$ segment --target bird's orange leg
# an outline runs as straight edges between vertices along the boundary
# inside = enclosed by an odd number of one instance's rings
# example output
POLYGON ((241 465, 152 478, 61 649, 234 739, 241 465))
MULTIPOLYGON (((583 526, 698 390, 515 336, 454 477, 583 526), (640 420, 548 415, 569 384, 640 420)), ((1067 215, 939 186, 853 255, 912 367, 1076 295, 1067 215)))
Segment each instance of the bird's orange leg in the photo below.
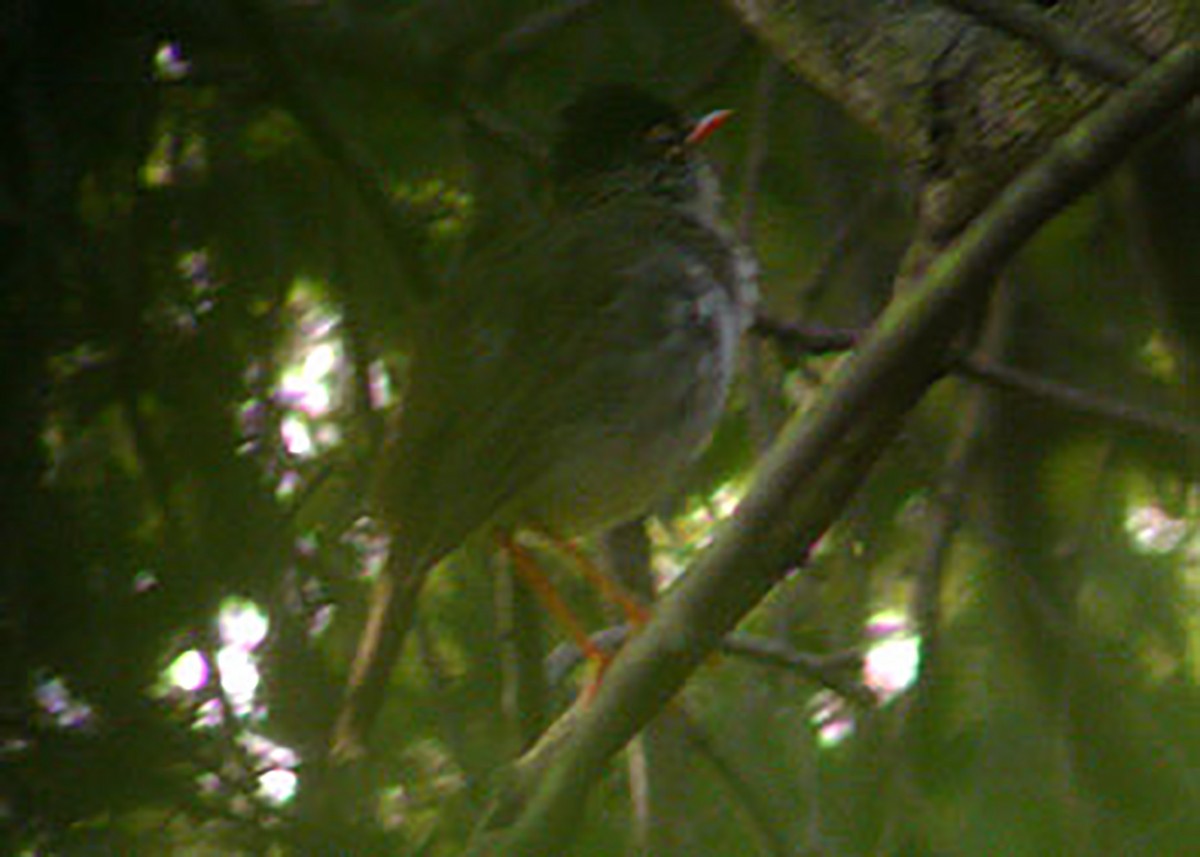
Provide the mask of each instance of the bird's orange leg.
POLYGON ((644 605, 617 580, 598 566, 593 559, 574 542, 559 537, 547 530, 538 528, 537 532, 563 553, 573 560, 583 574, 610 602, 615 604, 621 609, 630 625, 639 629, 649 621, 650 610, 644 605))
POLYGON ((511 557, 515 571, 548 611, 563 627, 589 662, 595 666, 596 674, 588 683, 583 692, 584 700, 590 699, 598 687, 601 679, 612 658, 592 641, 589 634, 527 549, 521 545, 508 533, 498 533, 497 538, 503 550, 511 557))

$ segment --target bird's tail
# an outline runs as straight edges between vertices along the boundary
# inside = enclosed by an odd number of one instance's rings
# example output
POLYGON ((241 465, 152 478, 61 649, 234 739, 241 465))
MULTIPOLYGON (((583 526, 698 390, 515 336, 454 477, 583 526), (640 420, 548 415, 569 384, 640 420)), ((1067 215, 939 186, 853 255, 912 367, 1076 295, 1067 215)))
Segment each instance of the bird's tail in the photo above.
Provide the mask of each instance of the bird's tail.
POLYGON ((367 738, 383 705, 390 676, 414 621, 418 599, 434 563, 418 560, 399 546, 400 539, 394 539, 386 565, 372 592, 368 618, 360 637, 356 655, 351 668, 344 699, 334 726, 330 747, 330 757, 335 762, 349 762, 364 755, 367 738))

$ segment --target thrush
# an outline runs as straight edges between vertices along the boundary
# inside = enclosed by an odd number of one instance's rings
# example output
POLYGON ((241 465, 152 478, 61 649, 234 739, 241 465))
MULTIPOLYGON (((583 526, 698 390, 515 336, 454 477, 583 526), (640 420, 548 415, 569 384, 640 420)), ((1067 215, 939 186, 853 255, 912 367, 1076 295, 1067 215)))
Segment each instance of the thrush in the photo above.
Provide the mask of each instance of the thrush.
POLYGON ((441 559, 482 530, 513 546, 512 533, 527 527, 561 540, 586 535, 635 517, 669 486, 707 443, 725 406, 740 338, 749 322, 756 290, 753 261, 721 219, 718 177, 698 148, 728 114, 722 111, 691 121, 661 99, 628 85, 609 85, 587 91, 563 111, 551 161, 553 200, 541 224, 471 255, 447 285, 417 333, 406 393, 386 444, 377 484, 374 510, 391 537, 389 558, 376 584, 332 741, 335 759, 359 755, 384 698, 387 680, 409 631, 424 582, 441 559))

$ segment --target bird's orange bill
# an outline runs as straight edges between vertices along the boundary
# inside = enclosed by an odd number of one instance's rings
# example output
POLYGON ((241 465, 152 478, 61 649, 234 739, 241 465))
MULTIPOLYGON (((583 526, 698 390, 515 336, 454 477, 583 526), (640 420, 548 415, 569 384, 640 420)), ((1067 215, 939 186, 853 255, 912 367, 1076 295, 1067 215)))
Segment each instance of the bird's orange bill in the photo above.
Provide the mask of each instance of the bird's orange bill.
POLYGON ((728 122, 733 115, 733 111, 728 109, 721 109, 709 113, 698 120, 692 128, 685 139, 685 145, 694 146, 701 144, 718 129, 728 122))

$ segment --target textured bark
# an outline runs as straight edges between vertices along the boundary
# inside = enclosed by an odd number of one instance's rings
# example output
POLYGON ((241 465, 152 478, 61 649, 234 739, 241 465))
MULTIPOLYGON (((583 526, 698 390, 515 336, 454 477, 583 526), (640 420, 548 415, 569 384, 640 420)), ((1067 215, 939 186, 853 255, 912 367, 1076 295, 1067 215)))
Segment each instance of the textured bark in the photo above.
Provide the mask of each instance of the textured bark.
MULTIPOLYGON (((900 155, 920 185, 922 215, 932 235, 953 235, 1022 167, 1106 95, 1111 86, 1023 39, 1016 38, 943 4, 926 2, 881 3, 874 0, 787 2, 783 0, 730 0, 729 4, 787 66, 843 106, 853 117, 882 137, 900 155)), ((1076 29, 1079 36, 1148 60, 1197 34, 1196 4, 1191 0, 1078 0, 1057 3, 1045 14, 1076 29)))

